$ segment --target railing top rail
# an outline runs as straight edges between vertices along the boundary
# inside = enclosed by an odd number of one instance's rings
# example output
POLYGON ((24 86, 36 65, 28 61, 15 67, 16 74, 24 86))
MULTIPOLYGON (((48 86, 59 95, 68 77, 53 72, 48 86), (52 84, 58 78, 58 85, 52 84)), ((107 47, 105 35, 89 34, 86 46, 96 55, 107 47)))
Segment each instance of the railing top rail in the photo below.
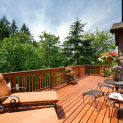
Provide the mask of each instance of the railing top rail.
MULTIPOLYGON (((57 68, 43 69, 33 70, 25 71, 13 72, 5 73, 1 73, 5 76, 3 77, 12 77, 13 75, 17 76, 22 75, 26 75, 38 73, 52 71, 59 70, 63 70, 66 68, 64 67, 61 67, 57 68)), ((79 65, 75 66, 70 66, 73 68, 79 67, 83 67, 86 65, 79 65)))
POLYGON ((111 67, 115 65, 85 65, 88 66, 94 66, 101 67, 105 66, 106 67, 111 67))
MULTIPOLYGON (((43 69, 34 70, 24 71, 13 72, 5 73, 1 73, 5 76, 3 77, 12 77, 13 75, 17 76, 22 75, 26 75, 39 73, 51 71, 62 70, 66 69, 64 68, 66 67, 61 67, 57 68, 43 69)), ((89 66, 102 67, 111 67, 114 65, 78 65, 74 66, 70 66, 71 68, 75 68, 89 66)))

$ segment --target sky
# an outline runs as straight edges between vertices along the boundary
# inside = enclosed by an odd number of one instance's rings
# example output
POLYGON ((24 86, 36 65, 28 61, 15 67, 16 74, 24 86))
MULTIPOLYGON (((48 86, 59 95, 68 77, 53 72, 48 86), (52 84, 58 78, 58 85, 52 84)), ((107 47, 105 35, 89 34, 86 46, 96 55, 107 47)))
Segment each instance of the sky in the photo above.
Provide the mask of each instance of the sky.
POLYGON ((88 31, 93 32, 96 30, 96 26, 100 31, 104 31, 106 30, 110 31, 111 27, 112 27, 113 23, 117 23, 121 22, 121 0, 0 0, 0 19, 5 15, 9 22, 13 23, 12 22, 13 18, 16 22, 16 26, 17 25, 19 29, 21 28, 23 23, 25 23, 33 35, 35 40, 38 41, 40 40, 39 36, 41 32, 46 30, 47 33, 51 32, 50 33, 60 37, 60 42, 62 43, 63 42, 65 37, 68 36, 69 30, 71 24, 76 21, 76 17, 83 21, 80 22, 83 23, 87 23, 84 28, 84 32, 88 31))

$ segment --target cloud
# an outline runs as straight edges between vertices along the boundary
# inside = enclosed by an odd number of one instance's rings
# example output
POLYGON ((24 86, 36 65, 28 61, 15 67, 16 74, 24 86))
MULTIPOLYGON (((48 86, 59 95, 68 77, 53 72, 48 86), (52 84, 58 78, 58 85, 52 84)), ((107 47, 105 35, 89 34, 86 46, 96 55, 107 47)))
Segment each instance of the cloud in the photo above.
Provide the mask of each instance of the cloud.
POLYGON ((10 23, 14 18, 19 28, 21 27, 24 22, 28 27, 36 40, 37 41, 39 40, 38 35, 40 35, 42 31, 46 31, 48 33, 50 32, 56 35, 56 36, 60 36, 60 41, 63 42, 64 38, 68 35, 69 31, 69 28, 72 23, 75 22, 77 17, 81 20, 82 20, 82 23, 87 23, 83 29, 85 30, 83 31, 89 31, 94 32, 97 26, 100 31, 105 30, 110 30, 114 22, 115 23, 120 22, 121 18, 121 1, 113 0, 102 0, 104 1, 98 0, 88 0, 90 1, 84 0, 34 0, 29 0, 31 1, 25 0, 18 1, 16 0, 10 0, 4 1, 6 0, 1 0, 0 8, 1 12, 1 17, 5 14, 10 23))
POLYGON ((59 36, 60 36, 60 42, 62 43, 64 41, 64 37, 65 39, 68 35, 69 31, 69 25, 64 25, 66 24, 59 26, 58 28, 57 26, 57 31, 56 35, 59 36))
POLYGON ((3 5, 0 9, 3 13, 6 12, 6 9, 3 5))

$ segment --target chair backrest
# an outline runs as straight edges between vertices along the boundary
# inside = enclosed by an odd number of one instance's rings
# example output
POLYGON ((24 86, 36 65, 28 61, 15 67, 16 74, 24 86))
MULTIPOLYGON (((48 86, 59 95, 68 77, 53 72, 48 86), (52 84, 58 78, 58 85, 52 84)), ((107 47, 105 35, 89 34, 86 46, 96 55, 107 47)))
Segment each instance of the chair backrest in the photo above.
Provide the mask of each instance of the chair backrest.
POLYGON ((120 81, 123 81, 123 71, 119 74, 120 76, 120 81))
MULTIPOLYGON (((8 86, 5 80, 4 79, 3 75, 0 73, 0 97, 5 96, 9 96, 11 93, 11 91, 8 86)), ((1 100, 0 98, 0 103, 1 103, 7 98, 2 98, 1 100)))

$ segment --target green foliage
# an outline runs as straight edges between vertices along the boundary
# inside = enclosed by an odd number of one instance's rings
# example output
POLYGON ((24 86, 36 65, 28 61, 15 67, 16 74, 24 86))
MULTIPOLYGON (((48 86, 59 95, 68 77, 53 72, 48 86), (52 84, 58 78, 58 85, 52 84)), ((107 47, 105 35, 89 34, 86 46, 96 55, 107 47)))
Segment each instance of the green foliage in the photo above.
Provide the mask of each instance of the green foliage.
POLYGON ((9 37, 9 35, 11 32, 10 28, 5 24, 4 20, 1 19, 0 22, 0 41, 2 42, 3 39, 9 37))
MULTIPOLYGON (((101 64, 101 63, 98 59, 102 53, 107 52, 112 50, 116 50, 116 47, 114 38, 110 32, 106 30, 106 31, 99 32, 98 28, 95 29, 97 30, 92 33, 89 32, 85 32, 83 35, 83 39, 93 39, 92 42, 92 47, 96 49, 96 51, 91 59, 94 60, 95 64, 101 64)), ((108 64, 110 63, 106 62, 104 63, 108 64)))
POLYGON ((59 64, 59 49, 60 49, 58 45, 59 45, 60 41, 59 40, 59 35, 58 37, 53 34, 48 33, 47 34, 45 30, 39 37, 40 37, 40 42, 38 42, 38 46, 40 51, 41 60, 42 59, 44 60, 42 61, 44 66, 47 67, 60 67, 58 66, 59 64))
POLYGON ((84 64, 85 63, 84 61, 85 59, 87 64, 87 61, 89 64, 91 60, 88 60, 88 59, 90 56, 91 54, 92 56, 95 50, 91 47, 91 41, 93 40, 83 40, 83 37, 81 33, 84 32, 83 27, 87 24, 83 24, 80 22, 82 21, 77 18, 76 21, 77 22, 74 22, 71 26, 70 24, 70 29, 69 36, 67 36, 65 41, 64 41, 62 46, 64 47, 63 52, 64 50, 64 54, 66 54, 66 57, 71 60, 72 63, 75 63, 75 60, 77 65, 82 64, 84 64))
POLYGON ((25 34, 30 35, 31 35, 29 29, 26 25, 25 22, 20 29, 21 32, 22 30, 25 34))
POLYGON ((17 28, 15 20, 13 20, 11 26, 12 33, 15 34, 17 30, 18 26, 17 28))
POLYGON ((5 38, 1 44, 0 55, 0 72, 8 72, 28 70, 38 69, 41 68, 41 62, 38 61, 41 61, 38 53, 38 49, 37 49, 27 42, 23 44, 20 42, 20 38, 15 36, 15 35, 10 34, 9 38, 5 38))
POLYGON ((22 26, 19 31, 15 21, 14 19, 11 24, 4 15, 3 17, 0 21, 0 72, 9 72, 31 70, 45 68, 50 68, 61 67, 70 65, 89 64, 108 64, 106 65, 112 64, 116 65, 118 63, 116 62, 106 62, 108 61, 103 62, 103 63, 97 60, 102 53, 112 50, 116 50, 116 48, 114 38, 108 31, 104 31, 100 32, 96 27, 96 31, 92 33, 88 32, 87 32, 82 35, 83 31, 84 32, 83 28, 85 27, 86 23, 84 24, 77 18, 75 22, 70 25, 70 30, 68 35, 62 45, 60 45, 59 36, 55 36, 54 34, 48 33, 45 31, 41 33, 39 42, 36 42, 28 27, 24 23, 22 26))

